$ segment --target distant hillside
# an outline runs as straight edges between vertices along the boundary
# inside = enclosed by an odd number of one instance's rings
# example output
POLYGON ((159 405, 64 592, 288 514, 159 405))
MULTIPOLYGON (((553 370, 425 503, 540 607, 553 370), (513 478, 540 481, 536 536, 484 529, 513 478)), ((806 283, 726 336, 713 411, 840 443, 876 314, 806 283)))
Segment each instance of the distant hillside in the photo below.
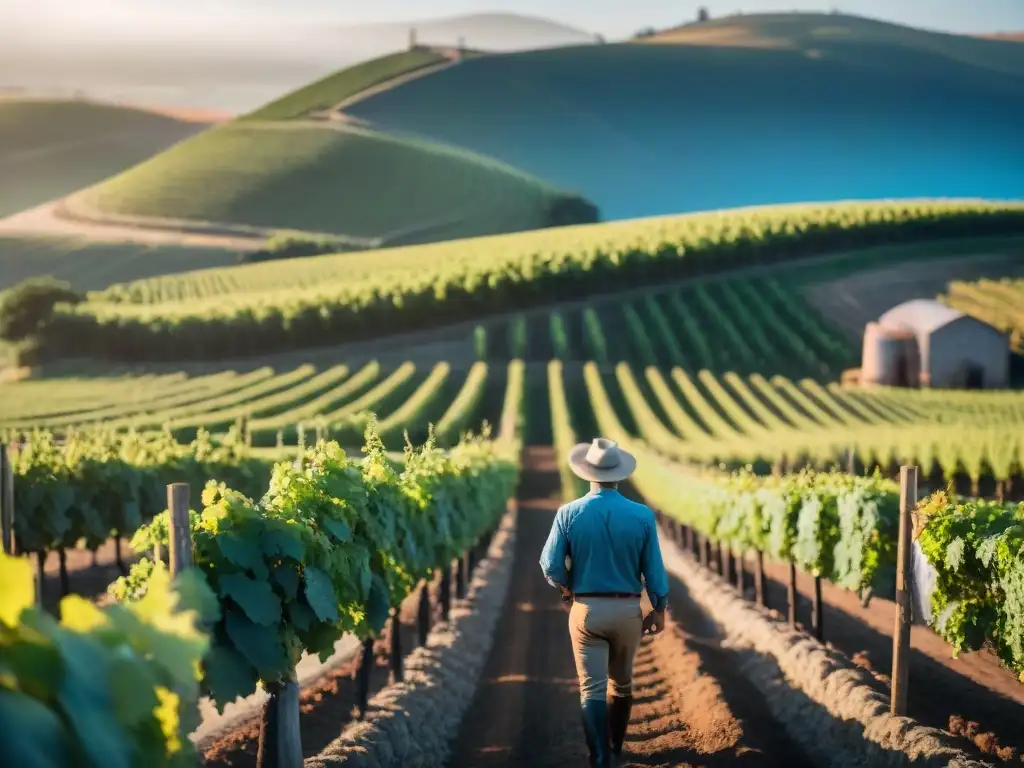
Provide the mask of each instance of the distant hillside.
POLYGON ((481 57, 403 84, 350 105, 345 113, 383 131, 437 140, 495 158, 563 188, 576 190, 597 204, 605 218, 623 218, 748 205, 858 198, 941 196, 1018 197, 1024 195, 1024 158, 1020 150, 1020 126, 1024 124, 1024 47, 1016 43, 925 32, 880 22, 831 14, 745 15, 686 27, 642 43, 583 46, 481 57))
POLYGON ((436 19, 412 20, 407 22, 371 24, 333 30, 329 32, 346 50, 371 52, 379 56, 381 50, 393 50, 407 45, 410 32, 414 28, 418 44, 436 46, 456 46, 462 39, 467 47, 482 50, 503 52, 592 43, 597 39, 594 34, 547 19, 508 13, 483 13, 436 19))
POLYGON ((204 133, 70 198, 67 209, 96 218, 164 219, 169 224, 207 223, 330 234, 350 238, 355 246, 417 243, 595 221, 598 213, 591 204, 497 161, 436 142, 396 137, 355 125, 344 119, 309 118, 367 88, 448 59, 430 50, 413 50, 375 60, 338 73, 287 96, 250 115, 204 133))
MULTIPOLYGON (((809 54, 869 63, 874 53, 917 53, 925 65, 930 56, 937 60, 933 63, 957 62, 1001 73, 1024 76, 1024 51, 1003 41, 993 43, 994 36, 983 37, 936 33, 867 18, 835 14, 789 13, 732 16, 692 23, 645 38, 643 42, 726 47, 770 48, 799 51, 809 54)), ((877 63, 885 66, 893 62, 890 54, 877 63)))
POLYGON ((246 119, 281 120, 305 116, 313 112, 327 110, 360 93, 403 76, 446 63, 450 60, 440 52, 430 48, 417 48, 410 50, 403 50, 345 68, 311 84, 290 93, 248 115, 246 119))
POLYGON ((0 98, 0 179, 7 179, 0 186, 0 217, 61 197, 131 166, 204 128, 204 124, 190 120, 183 120, 129 108, 104 105, 81 101, 58 101, 0 98))

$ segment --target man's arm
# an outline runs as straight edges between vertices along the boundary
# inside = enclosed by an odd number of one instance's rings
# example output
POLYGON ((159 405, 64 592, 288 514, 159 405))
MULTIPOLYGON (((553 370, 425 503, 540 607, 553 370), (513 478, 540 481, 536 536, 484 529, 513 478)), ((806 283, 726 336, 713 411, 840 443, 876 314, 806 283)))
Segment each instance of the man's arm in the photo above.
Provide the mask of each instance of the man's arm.
POLYGON ((555 517, 548 537, 541 554, 540 563, 545 578, 553 586, 564 591, 569 589, 569 575, 565 565, 565 560, 568 553, 568 540, 565 528, 565 507, 561 507, 555 517))
POLYGON ((644 577, 647 592, 653 608, 657 613, 663 613, 666 607, 669 589, 667 573, 664 566, 657 531, 657 527, 652 514, 648 524, 648 530, 641 556, 641 571, 644 577))

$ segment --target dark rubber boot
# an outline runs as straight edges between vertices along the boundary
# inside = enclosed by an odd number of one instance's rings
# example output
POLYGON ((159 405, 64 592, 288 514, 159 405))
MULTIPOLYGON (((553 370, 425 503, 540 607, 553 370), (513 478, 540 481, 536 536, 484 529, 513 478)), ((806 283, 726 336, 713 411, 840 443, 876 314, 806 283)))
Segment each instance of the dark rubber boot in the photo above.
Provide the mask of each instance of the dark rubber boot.
POLYGON ((581 706, 583 723, 588 747, 590 751, 590 765, 594 768, 610 768, 610 749, 608 725, 608 705, 604 699, 588 699, 583 701, 581 706))
POLYGON ((621 755, 625 737, 630 717, 633 696, 611 696, 608 706, 608 715, 610 744, 613 755, 617 756, 621 755))

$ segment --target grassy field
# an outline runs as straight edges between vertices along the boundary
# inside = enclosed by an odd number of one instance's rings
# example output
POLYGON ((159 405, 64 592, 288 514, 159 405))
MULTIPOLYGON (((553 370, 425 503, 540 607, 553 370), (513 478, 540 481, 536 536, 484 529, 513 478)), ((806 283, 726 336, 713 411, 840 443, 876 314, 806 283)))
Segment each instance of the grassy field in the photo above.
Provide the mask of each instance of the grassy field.
POLYGON ((598 205, 605 218, 624 218, 749 205, 835 199, 946 196, 1021 197, 1024 192, 1018 149, 1019 126, 1024 123, 1024 48, 1016 43, 931 33, 839 15, 801 14, 769 15, 747 14, 665 36, 665 42, 586 46, 483 57, 411 81, 353 104, 345 112, 384 130, 429 137, 493 157, 562 187, 576 190, 598 205))
POLYGON ((17 179, 17 183, 0 183, 0 218, 68 194, 127 168, 203 129, 204 125, 133 109, 75 101, 18 100, 0 97, 0 178, 17 179))
POLYGON ((238 255, 230 250, 207 248, 100 243, 72 237, 14 236, 0 236, 0 292, 24 279, 45 274, 67 281, 79 291, 100 290, 119 282, 145 279, 157 276, 165 277, 176 273, 237 263, 238 255))
POLYGON ((72 198, 71 204, 107 214, 159 217, 339 234, 384 243, 419 242, 544 227, 561 196, 556 190, 501 164, 442 146, 394 137, 326 121, 280 122, 241 121, 212 129, 72 198))

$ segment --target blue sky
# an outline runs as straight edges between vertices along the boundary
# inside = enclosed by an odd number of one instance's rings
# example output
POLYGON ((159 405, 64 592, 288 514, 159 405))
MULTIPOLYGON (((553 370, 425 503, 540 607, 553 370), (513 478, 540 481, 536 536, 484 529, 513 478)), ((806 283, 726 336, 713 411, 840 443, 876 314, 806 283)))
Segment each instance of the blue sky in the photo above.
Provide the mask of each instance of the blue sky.
MULTIPOLYGON (((1024 0, 837 0, 833 2, 816 2, 809 0, 709 0, 705 2, 679 2, 675 0, 566 0, 519 0, 502 4, 489 0, 435 0, 415 3, 408 0, 378 0, 364 4, 353 1, 351 9, 343 10, 347 2, 324 2, 317 0, 317 4, 330 8, 339 16, 344 16, 355 22, 375 20, 400 20, 418 16, 437 16, 497 9, 550 17, 585 29, 610 35, 626 35, 645 25, 666 26, 694 18, 698 7, 705 4, 713 15, 725 15, 741 9, 745 13, 786 10, 830 10, 835 7, 847 12, 947 31, 980 32, 1011 29, 1024 31, 1024 0)), ((273 0, 257 0, 261 5, 273 7, 273 0)))
POLYGON ((698 6, 704 3, 715 16, 741 11, 839 10, 937 30, 963 32, 1024 31, 1024 0, 840 0, 821 2, 814 0, 711 0, 687 2, 661 0, 428 0, 208 0, 0 0, 0 27, 20 28, 27 32, 69 29, 80 39, 101 31, 150 29, 224 31, 229 24, 237 33, 241 28, 272 25, 286 21, 325 21, 355 24, 378 21, 396 21, 491 11, 501 11, 544 16, 613 38, 627 36, 644 26, 667 27, 695 17, 698 6))

